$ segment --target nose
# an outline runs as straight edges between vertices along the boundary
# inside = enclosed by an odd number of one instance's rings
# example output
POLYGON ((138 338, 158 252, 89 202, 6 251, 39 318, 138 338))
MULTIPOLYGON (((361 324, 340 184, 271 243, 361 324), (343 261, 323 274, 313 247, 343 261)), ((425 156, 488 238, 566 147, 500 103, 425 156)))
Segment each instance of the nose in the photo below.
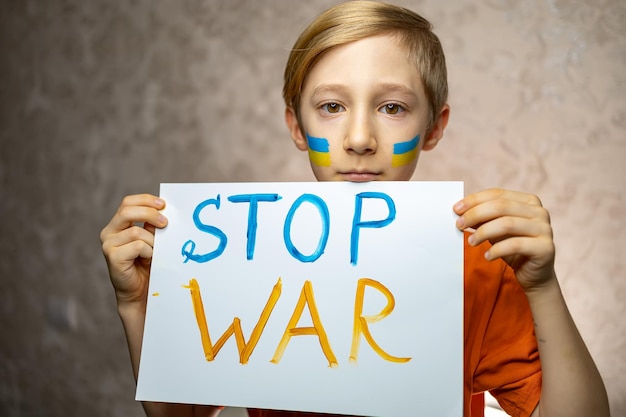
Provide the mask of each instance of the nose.
POLYGON ((377 149, 377 142, 372 122, 367 114, 354 114, 350 119, 348 129, 344 141, 344 149, 346 152, 361 155, 374 154, 377 149))

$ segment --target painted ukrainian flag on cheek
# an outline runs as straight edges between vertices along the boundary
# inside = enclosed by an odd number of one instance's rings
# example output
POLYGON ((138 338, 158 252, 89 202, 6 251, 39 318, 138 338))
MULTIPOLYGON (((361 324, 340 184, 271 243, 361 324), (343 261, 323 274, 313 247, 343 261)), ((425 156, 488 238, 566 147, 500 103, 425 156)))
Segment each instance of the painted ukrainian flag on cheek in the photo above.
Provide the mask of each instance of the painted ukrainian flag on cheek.
POLYGON ((420 138, 419 134, 412 139, 408 141, 404 142, 400 142, 393 145, 392 167, 397 167, 405 165, 411 162, 416 159, 418 150, 418 145, 420 138))
POLYGON ((330 162, 329 144, 327 139, 314 137, 306 133, 306 137, 308 145, 308 150, 310 161, 316 165, 321 166, 330 166, 330 162))

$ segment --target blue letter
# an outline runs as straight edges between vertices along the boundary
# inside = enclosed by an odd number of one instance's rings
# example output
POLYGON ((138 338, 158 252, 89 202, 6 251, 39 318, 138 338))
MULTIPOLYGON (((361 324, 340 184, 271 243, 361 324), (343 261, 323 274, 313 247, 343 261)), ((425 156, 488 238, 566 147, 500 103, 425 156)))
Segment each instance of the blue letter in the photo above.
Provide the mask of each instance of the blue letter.
POLYGON ((287 249, 292 256, 302 262, 315 262, 323 253, 328 240, 329 230, 329 212, 326 203, 318 196, 310 194, 303 194, 292 205, 286 217, 283 232, 285 245, 287 249), (317 248, 313 254, 306 256, 301 253, 295 248, 291 239, 291 225, 295 212, 301 204, 306 201, 316 206, 320 214, 322 221, 322 233, 317 248))
POLYGON ((396 210, 395 205, 391 197, 386 194, 378 192, 364 192, 356 195, 355 208, 351 236, 350 261, 352 265, 356 265, 358 260, 358 254, 359 236, 360 228, 366 227, 369 228, 381 228, 388 225, 390 223, 395 219, 396 210), (385 200, 389 210, 389 214, 386 219, 382 220, 365 221, 361 221, 362 201, 365 198, 379 198, 385 200))
POLYGON ((229 201, 234 203, 245 202, 249 202, 250 206, 248 216, 247 241, 246 255, 248 260, 252 260, 254 255, 255 243, 256 239, 257 221, 258 203, 259 201, 274 202, 282 198, 277 194, 242 194, 228 197, 229 201))
POLYGON ((200 213, 207 205, 215 205, 218 210, 220 206, 220 195, 218 194, 216 199, 208 199, 199 204, 194 211, 193 216, 193 220, 195 225, 199 230, 216 236, 220 241, 218 247, 213 251, 203 255, 193 254, 196 245, 194 241, 189 240, 183 245, 181 253, 185 257, 184 264, 190 260, 200 263, 207 262, 221 255, 226 247, 227 241, 227 237, 219 228, 212 226, 203 224, 200 219, 200 213))

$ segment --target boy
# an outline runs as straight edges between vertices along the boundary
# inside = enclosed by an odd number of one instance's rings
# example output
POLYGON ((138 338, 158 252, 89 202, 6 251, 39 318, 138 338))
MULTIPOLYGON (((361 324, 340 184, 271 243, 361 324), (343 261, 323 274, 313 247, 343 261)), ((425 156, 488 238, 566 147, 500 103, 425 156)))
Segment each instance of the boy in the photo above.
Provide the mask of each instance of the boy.
MULTIPOLYGON (((301 35, 295 44, 286 67, 283 94, 286 104, 285 120, 296 147, 309 153, 313 173, 319 181, 409 180, 414 172, 420 152, 433 149, 442 137, 449 118, 445 61, 442 49, 428 22, 411 11, 381 3, 354 1, 335 6, 318 17, 301 35), (411 147, 410 158, 394 159, 394 147, 399 144, 411 147), (316 151, 320 146, 328 149, 330 158, 320 158, 316 151)), ((505 190, 487 190, 464 198, 452 208, 458 214, 457 227, 466 231, 465 276, 464 415, 483 415, 476 410, 470 411, 472 394, 490 390, 506 411, 513 416, 601 416, 609 414, 606 393, 600 376, 570 316, 561 294, 554 270, 554 247, 548 214, 536 196, 505 190)), ((138 371, 155 226, 164 227, 168 221, 158 212, 166 203, 152 195, 126 196, 111 221, 102 231, 101 240, 118 303, 118 309, 126 332, 135 378, 138 371), (143 221, 144 229, 132 225, 143 221)), ((219 407, 161 404, 143 404, 148 415, 218 415, 219 407)), ((250 416, 295 416, 301 413, 249 409, 250 416)))

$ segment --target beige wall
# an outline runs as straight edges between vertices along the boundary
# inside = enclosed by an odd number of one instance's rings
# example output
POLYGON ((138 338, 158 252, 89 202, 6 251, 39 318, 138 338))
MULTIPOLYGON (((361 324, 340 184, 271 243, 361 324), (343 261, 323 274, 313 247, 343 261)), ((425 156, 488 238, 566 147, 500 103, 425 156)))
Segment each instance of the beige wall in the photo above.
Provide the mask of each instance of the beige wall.
MULTIPOLYGON (((311 180, 305 157, 292 147, 282 121, 281 75, 288 48, 307 21, 333 1, 105 1, 20 1, 0 0, 0 218, 0 414, 8 416, 130 416, 142 414, 133 400, 134 388, 124 341, 98 240, 98 231, 107 222, 125 193, 156 192, 160 181, 311 180)), ((467 192, 495 185, 536 192, 551 211, 558 250, 557 269, 572 312, 605 378, 614 415, 626 415, 625 225, 626 87, 626 2, 619 0, 486 0, 402 1, 433 21, 447 51, 450 75, 452 116, 446 138, 438 149, 422 156, 416 179, 464 179, 467 192)))

